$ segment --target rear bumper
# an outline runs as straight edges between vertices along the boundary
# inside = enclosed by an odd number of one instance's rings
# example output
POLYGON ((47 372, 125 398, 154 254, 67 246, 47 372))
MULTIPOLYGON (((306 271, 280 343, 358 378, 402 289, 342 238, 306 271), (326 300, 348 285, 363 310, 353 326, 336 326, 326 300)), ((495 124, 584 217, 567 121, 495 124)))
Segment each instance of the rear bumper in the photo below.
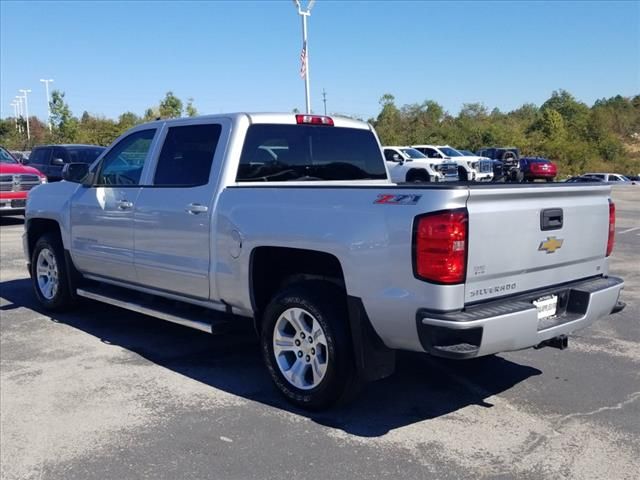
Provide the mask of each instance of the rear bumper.
POLYGON ((596 320, 611 313, 615 308, 624 283, 621 279, 614 277, 603 277, 574 283, 555 288, 541 290, 517 297, 494 301, 468 308, 463 312, 438 313, 421 310, 417 311, 417 325, 420 341, 425 351, 437 356, 460 359, 477 357, 507 351, 518 350, 535 346, 551 338, 567 334, 590 325, 596 320), (531 301, 549 294, 557 294, 559 299, 557 316, 539 321, 537 311, 531 301))

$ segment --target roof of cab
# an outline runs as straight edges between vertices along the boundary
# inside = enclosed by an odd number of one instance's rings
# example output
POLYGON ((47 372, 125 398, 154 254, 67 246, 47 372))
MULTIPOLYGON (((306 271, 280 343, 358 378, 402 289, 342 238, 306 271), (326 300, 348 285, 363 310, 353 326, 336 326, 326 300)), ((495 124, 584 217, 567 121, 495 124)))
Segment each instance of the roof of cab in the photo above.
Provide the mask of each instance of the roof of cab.
MULTIPOLYGON (((294 113, 242 112, 235 112, 231 113, 224 113, 209 115, 205 115, 194 117, 187 117, 195 123, 199 120, 209 120, 219 118, 227 118, 233 120, 243 117, 247 117, 252 124, 297 124, 296 115, 306 115, 308 114, 294 113)), ((334 120, 334 127, 370 129, 369 123, 344 117, 336 116, 328 116, 334 120)), ((149 126, 182 122, 187 119, 184 117, 181 118, 158 120, 142 124, 149 126)))

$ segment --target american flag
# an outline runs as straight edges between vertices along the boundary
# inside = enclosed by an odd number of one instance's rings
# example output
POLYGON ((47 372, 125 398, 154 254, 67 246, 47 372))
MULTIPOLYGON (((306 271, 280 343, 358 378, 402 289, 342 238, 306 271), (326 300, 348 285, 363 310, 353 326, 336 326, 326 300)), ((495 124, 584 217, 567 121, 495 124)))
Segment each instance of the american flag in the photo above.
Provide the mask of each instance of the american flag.
POLYGON ((300 75, 303 79, 304 78, 306 77, 307 69, 307 52, 306 41, 305 43, 304 41, 302 50, 300 56, 301 66, 300 71, 300 75))

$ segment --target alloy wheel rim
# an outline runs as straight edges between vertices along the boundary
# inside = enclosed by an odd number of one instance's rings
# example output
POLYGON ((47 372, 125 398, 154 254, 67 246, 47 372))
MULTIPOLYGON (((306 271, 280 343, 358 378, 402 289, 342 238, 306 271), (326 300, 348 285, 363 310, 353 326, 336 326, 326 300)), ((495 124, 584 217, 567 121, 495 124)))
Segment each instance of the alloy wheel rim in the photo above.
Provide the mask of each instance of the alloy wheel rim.
POLYGON ((37 260, 36 267, 37 282, 40 293, 48 300, 52 300, 55 296, 57 292, 59 284, 58 275, 58 266, 53 252, 47 248, 43 248, 39 253, 37 260))
POLYGON ((289 308, 282 313, 276 322, 273 332, 273 344, 274 354, 279 370, 287 381, 296 388, 303 390, 309 390, 318 386, 325 377, 329 359, 326 335, 320 324, 313 315, 301 308, 289 308))

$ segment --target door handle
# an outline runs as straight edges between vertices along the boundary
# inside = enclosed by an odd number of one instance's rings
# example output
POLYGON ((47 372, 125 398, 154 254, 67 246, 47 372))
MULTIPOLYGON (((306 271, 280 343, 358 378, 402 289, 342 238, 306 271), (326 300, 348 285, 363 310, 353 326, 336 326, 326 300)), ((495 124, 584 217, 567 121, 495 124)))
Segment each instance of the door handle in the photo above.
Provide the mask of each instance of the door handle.
POLYGON ((185 210, 190 214, 191 214, 195 215, 200 213, 204 213, 208 211, 208 206, 197 203, 191 203, 189 204, 188 204, 185 210))
POLYGON ((128 210, 133 208, 133 203, 129 201, 125 200, 120 200, 116 202, 116 204, 117 208, 121 210, 128 210))

